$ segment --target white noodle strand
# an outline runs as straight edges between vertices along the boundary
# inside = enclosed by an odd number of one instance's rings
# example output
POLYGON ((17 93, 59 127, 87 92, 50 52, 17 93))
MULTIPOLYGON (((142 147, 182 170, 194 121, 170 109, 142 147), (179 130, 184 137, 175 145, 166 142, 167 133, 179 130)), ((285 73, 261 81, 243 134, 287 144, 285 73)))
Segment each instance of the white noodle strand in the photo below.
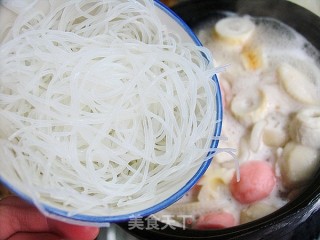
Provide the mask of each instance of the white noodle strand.
POLYGON ((186 43, 164 26, 156 15, 152 0, 117 0, 101 1, 87 0, 49 1, 37 8, 42 0, 38 0, 32 9, 21 10, 11 29, 5 31, 0 48, 0 122, 0 177, 33 199, 36 205, 42 208, 43 203, 68 211, 70 216, 81 213, 100 216, 125 214, 141 210, 167 198, 183 186, 195 173, 202 163, 212 157, 210 146, 216 124, 216 87, 212 78, 215 72, 210 54, 205 48, 186 43))

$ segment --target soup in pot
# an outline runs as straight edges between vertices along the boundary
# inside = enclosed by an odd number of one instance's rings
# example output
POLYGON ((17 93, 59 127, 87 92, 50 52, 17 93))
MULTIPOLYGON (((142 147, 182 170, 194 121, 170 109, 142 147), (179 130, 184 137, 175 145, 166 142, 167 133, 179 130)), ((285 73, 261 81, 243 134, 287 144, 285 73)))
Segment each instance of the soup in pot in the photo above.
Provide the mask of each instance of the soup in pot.
POLYGON ((320 164, 320 53, 308 41, 293 29, 275 19, 236 15, 232 13, 225 12, 224 18, 212 19, 201 26, 196 32, 201 42, 211 50, 218 66, 226 66, 226 70, 218 75, 222 92, 224 111, 222 134, 224 138, 220 140, 219 149, 206 173, 194 187, 181 199, 173 205, 154 216, 165 223, 163 216, 170 216, 170 224, 197 229, 220 229, 246 223, 270 214, 283 206, 303 190, 318 169, 320 164), (236 150, 235 155, 229 153, 232 149, 236 150), (237 161, 237 165, 234 164, 234 157, 237 161))

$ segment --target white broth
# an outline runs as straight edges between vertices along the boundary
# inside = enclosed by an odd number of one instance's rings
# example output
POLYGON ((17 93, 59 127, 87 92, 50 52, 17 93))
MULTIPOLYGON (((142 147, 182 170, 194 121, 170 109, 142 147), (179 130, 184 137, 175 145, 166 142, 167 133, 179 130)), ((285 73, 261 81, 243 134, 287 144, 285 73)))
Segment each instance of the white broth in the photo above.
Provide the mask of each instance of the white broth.
POLYGON ((320 93, 320 54, 308 41, 290 27, 274 19, 268 18, 255 18, 248 16, 240 16, 230 13, 226 13, 225 18, 208 21, 195 31, 203 45, 210 49, 218 66, 227 65, 226 71, 218 75, 222 92, 224 108, 224 116, 222 134, 227 140, 220 140, 219 149, 236 149, 238 162, 240 166, 240 182, 236 181, 236 170, 232 156, 226 153, 218 153, 214 158, 208 170, 195 187, 183 198, 173 205, 156 215, 159 219, 165 214, 171 216, 176 221, 176 225, 185 227, 185 222, 181 222, 181 215, 189 216, 192 220, 188 222, 188 227, 196 229, 215 229, 231 227, 258 219, 278 209, 294 198, 308 183, 320 165, 320 93))

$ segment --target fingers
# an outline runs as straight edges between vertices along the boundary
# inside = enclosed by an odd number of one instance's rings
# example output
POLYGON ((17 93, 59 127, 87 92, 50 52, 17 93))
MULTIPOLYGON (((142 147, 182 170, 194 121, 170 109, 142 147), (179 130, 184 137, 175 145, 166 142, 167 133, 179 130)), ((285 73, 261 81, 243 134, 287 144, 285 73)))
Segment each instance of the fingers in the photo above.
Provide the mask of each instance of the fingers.
POLYGON ((48 233, 16 233, 7 240, 61 240, 62 238, 56 235, 48 233))
POLYGON ((99 232, 99 228, 95 227, 90 227, 73 225, 58 221, 51 219, 47 219, 49 229, 52 231, 69 240, 79 240, 77 239, 86 240, 91 240, 96 238, 99 232))
POLYGON ((46 218, 35 208, 16 197, 9 197, 0 201, 0 220, 1 224, 0 233, 0 239, 6 239, 8 238, 17 232, 48 232, 49 230, 47 225, 46 218))
POLYGON ((29 207, 32 208, 35 207, 29 203, 25 201, 24 201, 18 197, 11 195, 12 196, 8 196, 2 199, 1 198, 0 204, 2 205, 14 207, 21 208, 25 208, 29 207))
MULTIPOLYGON (((96 227, 89 227, 79 226, 73 225, 48 218, 41 214, 36 208, 29 204, 16 197, 8 197, 0 201, 0 220, 1 224, 0 231, 0 239, 8 239, 10 236, 15 237, 19 237, 19 235, 15 236, 15 233, 21 232, 22 233, 42 233, 40 232, 54 233, 61 238, 64 238, 72 240, 74 239, 89 240, 93 240, 98 234, 100 230, 96 227)), ((40 238, 43 239, 48 239, 46 238, 40 238)))

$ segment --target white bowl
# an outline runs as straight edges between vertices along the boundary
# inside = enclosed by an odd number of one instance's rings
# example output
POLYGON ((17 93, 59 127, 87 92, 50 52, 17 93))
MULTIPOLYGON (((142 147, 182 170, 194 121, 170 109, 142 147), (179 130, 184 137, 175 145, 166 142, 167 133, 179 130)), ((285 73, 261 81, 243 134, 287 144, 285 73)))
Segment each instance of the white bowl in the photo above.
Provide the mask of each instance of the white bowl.
MULTIPOLYGON (((207 160, 197 169, 193 172, 185 173, 185 179, 181 179, 181 186, 176 186, 178 189, 172 189, 171 194, 165 199, 160 199, 147 202, 144 205, 144 209, 137 210, 127 214, 111 216, 96 216, 81 214, 70 215, 68 211, 63 210, 47 205, 48 204, 37 203, 37 207, 42 210, 44 214, 48 215, 53 218, 59 219, 70 223, 74 223, 84 225, 106 226, 111 222, 116 222, 127 221, 133 218, 137 218, 150 215, 163 209, 174 203, 184 195, 199 179, 204 173, 212 160, 207 160)), ((156 12, 162 21, 169 29, 174 31, 184 40, 195 44, 201 47, 201 43, 189 27, 172 11, 160 2, 155 2, 156 8, 156 12)), ((222 120, 222 108, 221 95, 218 81, 215 75, 212 78, 217 87, 216 102, 216 118, 217 120, 214 135, 215 137, 211 145, 212 148, 217 148, 218 144, 217 136, 220 136, 222 120)), ((17 189, 4 179, 0 177, 0 180, 13 192, 22 198, 29 202, 34 203, 34 201, 22 191, 17 189)))

